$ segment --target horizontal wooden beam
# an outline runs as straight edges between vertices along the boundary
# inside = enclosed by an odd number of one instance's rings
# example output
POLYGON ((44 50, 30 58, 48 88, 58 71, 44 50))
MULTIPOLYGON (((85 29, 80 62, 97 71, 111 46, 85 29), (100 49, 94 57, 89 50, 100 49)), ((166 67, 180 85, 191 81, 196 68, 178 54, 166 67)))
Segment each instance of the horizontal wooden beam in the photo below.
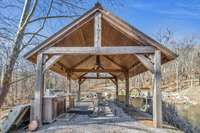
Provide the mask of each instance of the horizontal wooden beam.
POLYGON ((92 47, 51 47, 44 51, 43 53, 46 54, 76 54, 74 55, 81 54, 98 55, 108 55, 125 54, 137 54, 154 53, 155 49, 153 47, 149 46, 120 46, 118 47, 114 46, 112 47, 102 47, 98 48, 92 47))
POLYGON ((114 77, 83 77, 80 79, 114 79, 114 77))
POLYGON ((103 73, 114 72, 124 72, 124 70, 118 69, 70 69, 66 71, 77 72, 99 72, 103 73))

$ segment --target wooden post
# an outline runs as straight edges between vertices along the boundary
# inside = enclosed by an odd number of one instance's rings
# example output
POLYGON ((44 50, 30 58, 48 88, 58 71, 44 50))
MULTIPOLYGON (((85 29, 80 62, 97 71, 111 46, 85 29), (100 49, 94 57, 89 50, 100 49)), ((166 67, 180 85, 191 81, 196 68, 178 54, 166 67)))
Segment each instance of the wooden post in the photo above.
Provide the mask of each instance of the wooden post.
POLYGON ((68 74, 67 72, 68 84, 68 93, 71 93, 71 72, 69 72, 68 74))
POLYGON ((102 27, 101 22, 101 13, 97 12, 95 15, 94 30, 94 47, 98 49, 101 47, 101 29, 102 31, 101 25, 102 27))
POLYGON ((158 128, 162 127, 162 99, 160 87, 161 81, 161 55, 160 51, 156 50, 155 52, 154 59, 154 88, 153 93, 154 91, 153 96, 153 120, 154 126, 158 128))
POLYGON ((124 73, 125 77, 125 87, 126 91, 125 102, 126 107, 130 106, 129 105, 129 73, 127 72, 124 73))
POLYGON ((80 98, 81 90, 81 79, 79 79, 78 82, 78 88, 79 86, 77 96, 77 101, 80 102, 80 98))
POLYGON ((74 96, 72 94, 71 81, 71 72, 69 72, 68 75, 68 83, 69 87, 68 91, 69 101, 69 108, 74 108, 74 96))
POLYGON ((118 101, 118 78, 115 78, 116 91, 116 101, 118 101))
POLYGON ((43 54, 39 54, 37 57, 37 66, 35 86, 34 98, 33 113, 33 120, 37 120, 38 121, 40 126, 42 125, 42 98, 44 94, 44 81, 43 66, 43 56, 44 58, 43 54))

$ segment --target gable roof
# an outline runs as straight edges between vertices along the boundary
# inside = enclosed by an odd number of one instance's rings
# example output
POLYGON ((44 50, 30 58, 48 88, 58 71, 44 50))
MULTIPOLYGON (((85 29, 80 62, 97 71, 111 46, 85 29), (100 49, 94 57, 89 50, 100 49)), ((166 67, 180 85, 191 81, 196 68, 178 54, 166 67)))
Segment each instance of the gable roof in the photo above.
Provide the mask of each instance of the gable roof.
POLYGON ((52 35, 47 39, 37 46, 28 52, 24 55, 25 58, 29 58, 29 57, 43 48, 47 45, 51 43, 57 39, 58 39, 64 35, 69 31, 75 27, 79 25, 80 28, 80 24, 84 21, 88 22, 90 20, 93 18, 94 18, 95 12, 100 11, 102 9, 103 9, 101 5, 100 4, 96 4, 95 6, 82 15, 78 18, 73 21, 69 24, 64 27, 60 30, 56 32, 56 33, 52 35))
MULTIPOLYGON (((34 63, 36 63, 36 57, 37 53, 49 47, 63 45, 61 42, 64 40, 64 41, 70 43, 74 46, 81 45, 77 43, 80 42, 84 42, 82 41, 75 41, 75 43, 72 43, 73 42, 79 38, 83 38, 83 40, 85 39, 89 45, 89 46, 93 45, 93 30, 94 18, 96 13, 99 12, 102 14, 102 26, 103 28, 102 33, 103 43, 109 43, 109 45, 118 45, 115 41, 122 43, 122 45, 126 45, 129 43, 134 41, 135 45, 152 46, 157 49, 161 51, 162 57, 162 63, 175 59, 177 55, 153 39, 137 29, 111 13, 108 11, 102 8, 101 4, 96 4, 94 7, 85 13, 77 19, 59 31, 54 34, 46 40, 27 53, 25 54, 25 58, 33 62, 34 63), (85 37, 82 35, 78 35, 80 34, 76 31, 85 32, 87 32, 89 36, 85 37), (110 31, 105 32, 108 28, 110 31), (88 38, 92 38, 89 41, 88 38), (107 36, 107 40, 105 39, 107 36)), ((137 64, 136 58, 132 56, 124 55, 126 56, 113 56, 111 60, 118 60, 118 64, 123 65, 128 68, 133 65, 137 64), (130 64, 130 62, 126 62, 126 60, 130 60, 134 64, 130 64)), ((78 59, 77 60, 84 57, 81 57, 77 58, 77 57, 72 56, 68 56, 63 57, 66 62, 67 59, 67 63, 63 63, 65 67, 71 67, 69 66, 65 66, 71 63, 71 66, 73 66, 72 62, 75 62, 76 58, 78 59), (74 60, 71 60, 72 57, 75 58, 74 60)), ((137 72, 134 72, 130 75, 132 76, 142 72, 146 71, 145 67, 141 66, 140 69, 137 69, 137 72)), ((109 64, 103 56, 102 59, 105 66, 110 67, 115 67, 117 66, 113 64, 109 64)), ((87 66, 94 64, 96 58, 92 58, 87 61, 87 66)), ((65 73, 60 70, 52 68, 52 70, 58 73, 65 73)), ((69 46, 68 45, 66 42, 66 44, 65 46, 69 46)), ((86 66, 81 66, 84 67, 86 66)))
POLYGON ((129 36, 134 37, 135 37, 138 39, 140 39, 147 42, 148 44, 153 46, 160 50, 164 53, 169 56, 170 59, 173 59, 177 57, 177 55, 170 50, 159 43, 136 28, 126 22, 118 17, 114 15, 108 11, 102 8, 102 7, 98 2, 94 7, 75 20, 57 32, 51 36, 43 42, 28 52, 24 55, 25 58, 29 58, 29 57, 43 48, 47 45, 53 42, 61 37, 63 37, 64 34, 76 26, 80 24, 84 21, 88 22, 90 20, 94 17, 95 13, 96 12, 100 11, 103 15, 102 16, 111 23, 116 24, 114 25, 118 24, 122 26, 120 29, 126 32, 129 36))

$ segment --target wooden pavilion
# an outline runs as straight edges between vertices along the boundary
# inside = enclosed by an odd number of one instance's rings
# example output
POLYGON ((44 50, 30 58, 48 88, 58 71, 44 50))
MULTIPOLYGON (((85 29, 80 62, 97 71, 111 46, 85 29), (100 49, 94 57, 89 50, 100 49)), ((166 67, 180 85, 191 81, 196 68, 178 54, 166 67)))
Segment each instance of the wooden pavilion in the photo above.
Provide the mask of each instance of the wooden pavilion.
POLYGON ((161 64, 165 63, 176 58, 177 55, 140 31, 112 14, 108 11, 102 8, 101 4, 96 4, 93 8, 71 23, 50 37, 44 42, 33 49, 25 55, 25 58, 34 63, 37 63, 37 67, 34 102, 33 107, 33 119, 38 121, 41 125, 42 121, 42 99, 44 92, 44 74, 45 70, 49 69, 57 73, 66 77, 70 80, 79 80, 79 87, 78 96, 80 99, 80 85, 87 79, 110 79, 116 84, 116 97, 118 97, 118 80, 125 80, 126 96, 125 102, 127 107, 129 103, 129 78, 136 75, 149 70, 153 75, 154 79, 153 86, 153 119, 155 127, 162 127, 162 118, 161 95, 160 87, 161 75, 161 64), (89 73, 96 73, 92 76, 87 76, 89 73), (108 73, 106 77, 104 73, 108 73))

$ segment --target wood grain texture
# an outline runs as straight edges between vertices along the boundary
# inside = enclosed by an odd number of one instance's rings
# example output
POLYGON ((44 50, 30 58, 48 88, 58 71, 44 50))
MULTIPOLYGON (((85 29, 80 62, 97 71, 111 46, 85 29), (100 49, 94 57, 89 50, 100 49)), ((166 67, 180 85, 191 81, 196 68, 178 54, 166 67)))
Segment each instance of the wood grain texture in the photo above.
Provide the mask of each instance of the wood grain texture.
POLYGON ((37 57, 36 75, 35 87, 34 96, 34 100, 33 115, 33 119, 38 121, 40 126, 41 124, 42 126, 42 98, 44 94, 44 81, 43 66, 43 56, 44 58, 43 54, 39 54, 37 57))
POLYGON ((102 38, 101 37, 102 33, 102 29, 101 26, 102 28, 101 18, 101 14, 102 13, 98 12, 95 14, 95 18, 93 19, 95 19, 94 26, 94 47, 98 48, 97 49, 101 47, 101 42, 102 38))
POLYGON ((139 60, 150 72, 154 73, 154 68, 153 63, 149 60, 151 59, 146 58, 144 55, 140 54, 135 54, 135 55, 139 60))
POLYGON ((48 69, 59 60, 62 56, 63 55, 55 55, 51 57, 45 64, 43 70, 44 71, 48 69))
POLYGON ((125 77, 125 90, 126 88, 125 93, 126 93, 125 96, 125 104, 127 108, 129 105, 129 73, 127 72, 124 73, 125 77))
POLYGON ((146 53, 150 54, 154 53, 155 49, 153 47, 149 46, 122 46, 120 47, 103 47, 96 49, 98 48, 90 47, 51 47, 44 51, 43 54, 70 54, 79 55, 83 54, 98 55, 109 55, 126 54, 144 54, 146 53))
POLYGON ((154 84, 153 91, 153 123, 155 127, 160 128, 162 127, 162 99, 160 87, 161 85, 161 52, 157 50, 156 52, 155 50, 154 61, 154 82, 153 86, 154 84))
MULTIPOLYGON (((36 64, 37 54, 42 51, 46 51, 46 54, 53 55, 61 54, 64 56, 58 60, 50 69, 55 72, 61 75, 65 76, 66 70, 75 67, 79 69, 90 69, 94 67, 96 63, 95 55, 100 55, 101 61, 101 66, 106 69, 124 69, 129 71, 129 76, 131 77, 143 72, 149 70, 153 73, 153 67, 151 63, 144 57, 154 54, 155 50, 161 50, 161 63, 165 63, 175 58, 176 56, 175 54, 160 44, 137 29, 111 13, 102 8, 95 6, 78 19, 67 26, 40 45, 27 54, 26 58, 36 64), (93 56, 85 61, 84 60, 87 56, 93 56)), ((109 72, 112 74, 117 76, 120 80, 125 79, 124 74, 117 72, 109 72)), ((74 79, 78 79, 80 75, 85 72, 74 72, 71 77, 74 79)))

